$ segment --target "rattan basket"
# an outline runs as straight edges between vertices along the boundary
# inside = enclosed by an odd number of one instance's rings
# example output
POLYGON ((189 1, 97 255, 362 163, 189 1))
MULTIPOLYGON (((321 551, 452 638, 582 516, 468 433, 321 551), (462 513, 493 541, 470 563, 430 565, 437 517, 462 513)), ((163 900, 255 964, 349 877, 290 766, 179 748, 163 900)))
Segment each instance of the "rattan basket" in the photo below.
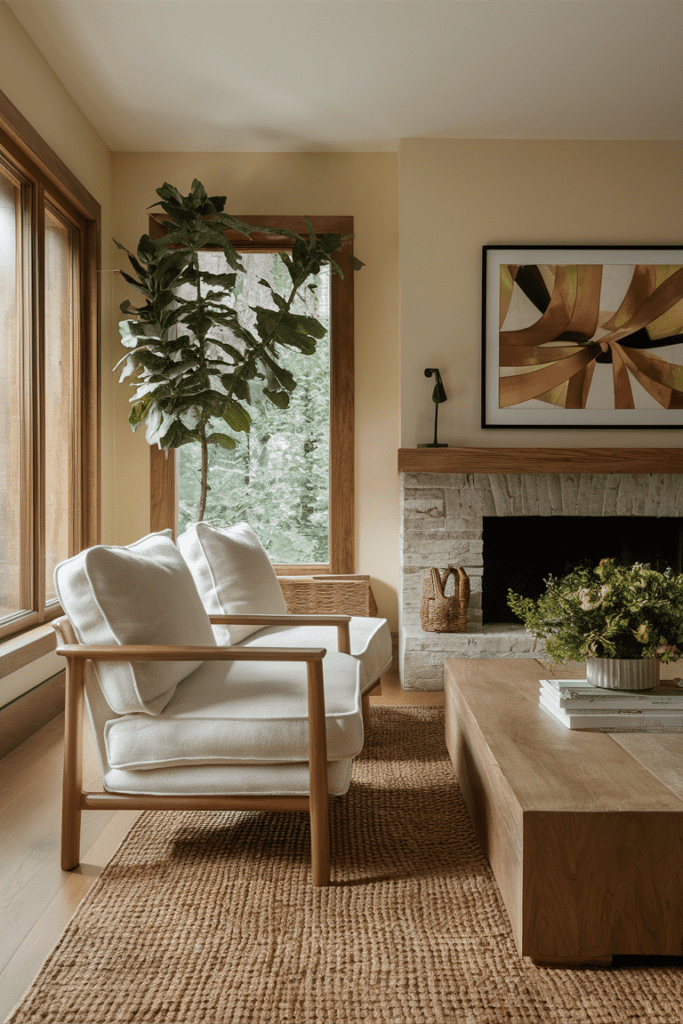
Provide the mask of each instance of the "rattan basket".
POLYGON ((465 632, 467 627, 467 614, 470 591, 470 581, 463 567, 450 566, 440 573, 438 568, 432 568, 423 580, 420 614, 423 631, 436 632, 465 632), (451 596, 444 596, 448 580, 452 573, 455 579, 455 593, 451 596))
POLYGON ((337 575, 326 575, 310 576, 279 576, 278 578, 287 606, 288 613, 298 614, 345 614, 357 616, 373 617, 377 615, 377 607, 370 583, 370 576, 357 574, 337 575))

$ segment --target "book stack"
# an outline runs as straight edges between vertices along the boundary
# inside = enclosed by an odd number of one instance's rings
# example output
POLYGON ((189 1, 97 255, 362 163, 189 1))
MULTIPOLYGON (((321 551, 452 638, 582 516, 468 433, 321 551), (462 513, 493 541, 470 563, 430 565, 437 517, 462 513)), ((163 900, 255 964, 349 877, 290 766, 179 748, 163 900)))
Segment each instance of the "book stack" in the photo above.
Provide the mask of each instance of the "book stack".
POLYGON ((591 686, 586 680, 568 679, 541 679, 540 684, 540 705, 568 729, 617 732, 683 732, 683 680, 672 680, 653 689, 641 691, 627 691, 591 686))

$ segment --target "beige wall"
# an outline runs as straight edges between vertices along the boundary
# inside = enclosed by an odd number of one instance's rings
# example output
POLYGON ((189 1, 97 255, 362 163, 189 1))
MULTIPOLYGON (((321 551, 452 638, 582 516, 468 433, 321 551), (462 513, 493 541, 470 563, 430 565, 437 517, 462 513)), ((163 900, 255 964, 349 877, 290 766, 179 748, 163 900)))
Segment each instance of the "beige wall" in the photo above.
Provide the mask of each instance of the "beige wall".
POLYGON ((432 439, 434 413, 430 399, 433 383, 422 376, 425 366, 439 366, 449 400, 439 409, 439 440, 456 446, 622 446, 680 446, 680 432, 671 430, 489 430, 480 427, 481 280, 482 246, 489 244, 680 244, 683 237, 683 142, 448 140, 402 140, 399 151, 399 190, 401 361, 401 437, 406 448, 432 439))
MULTIPOLYGON (((111 329, 111 273, 106 274, 106 268, 111 267, 110 244, 111 231, 111 153, 5 3, 0 1, 0 88, 100 204, 102 216, 103 277, 102 286, 102 332, 105 351, 110 345, 108 336, 111 329)), ((103 380, 102 403, 102 530, 104 540, 112 537, 110 486, 112 478, 112 387, 108 378, 103 380)))
POLYGON ((403 140, 397 154, 110 153, 5 4, 0 1, 0 86, 101 204, 103 219, 103 322, 102 367, 103 541, 124 544, 147 532, 149 523, 149 452, 142 430, 134 436, 127 425, 128 389, 109 372, 121 353, 116 327, 119 302, 130 294, 114 271, 126 264, 109 240, 114 236, 131 248, 147 227, 146 208, 156 200, 155 189, 166 179, 186 192, 195 176, 213 193, 226 194, 228 211, 238 214, 344 214, 356 217, 356 253, 367 265, 356 277, 356 436, 357 570, 371 574, 381 612, 397 627, 399 513, 396 456, 400 433, 404 447, 432 437, 431 383, 422 376, 425 365, 439 365, 450 400, 440 408, 440 436, 451 444, 493 446, 678 445, 676 431, 489 431, 480 429, 481 251, 483 244, 679 243, 683 232, 682 143, 578 142, 470 140, 403 140))
MULTIPOLYGON (((395 153, 334 154, 296 153, 114 153, 113 158, 113 235, 130 249, 148 228, 146 208, 158 199, 154 190, 167 180, 186 193, 197 176, 211 194, 227 195, 226 211, 236 215, 337 214, 355 217, 355 252, 366 265, 355 279, 356 322, 355 343, 356 375, 356 533, 357 571, 370 574, 381 613, 397 628, 398 553, 398 481, 395 462, 398 443, 398 293, 397 160, 395 153)), ((122 544, 142 535, 149 527, 149 450, 141 427, 134 436, 127 423, 129 388, 116 384, 114 401, 116 457, 113 493, 114 536, 122 544)), ((118 361, 120 348, 114 334, 119 302, 132 295, 120 278, 115 285, 112 349, 103 359, 103 374, 118 361)), ((118 250, 114 257, 117 267, 126 265, 118 250)))

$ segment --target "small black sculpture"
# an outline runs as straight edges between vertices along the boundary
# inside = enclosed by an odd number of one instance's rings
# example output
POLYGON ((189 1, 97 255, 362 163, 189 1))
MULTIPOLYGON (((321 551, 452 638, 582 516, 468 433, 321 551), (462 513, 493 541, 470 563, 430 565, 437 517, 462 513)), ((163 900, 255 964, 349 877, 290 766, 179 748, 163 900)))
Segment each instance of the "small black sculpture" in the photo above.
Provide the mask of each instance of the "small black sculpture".
POLYGON ((430 377, 435 374, 436 381, 432 395, 432 400, 435 404, 434 439, 432 443, 418 444, 418 448, 427 447, 449 447, 444 443, 439 443, 437 439, 438 412, 439 404, 447 400, 440 373, 438 368, 427 368, 424 372, 425 377, 430 377))

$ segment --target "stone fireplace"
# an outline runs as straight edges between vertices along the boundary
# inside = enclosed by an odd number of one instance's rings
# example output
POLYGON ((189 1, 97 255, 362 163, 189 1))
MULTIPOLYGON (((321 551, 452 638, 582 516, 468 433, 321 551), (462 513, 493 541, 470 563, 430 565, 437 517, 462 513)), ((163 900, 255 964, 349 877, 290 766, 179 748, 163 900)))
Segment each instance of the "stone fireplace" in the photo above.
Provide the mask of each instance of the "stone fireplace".
MULTIPOLYGON (((683 462, 679 449, 649 449, 650 453, 670 453, 662 459, 644 459, 646 449, 630 462, 634 469, 651 464, 655 470, 671 464, 670 472, 574 472, 572 468, 611 465, 609 457, 590 459, 589 454, 608 450, 536 450, 541 457, 517 459, 498 449, 513 472, 445 472, 441 466, 477 465, 476 455, 466 456, 461 453, 491 452, 497 450, 449 449, 450 457, 441 453, 438 472, 410 472, 417 459, 398 459, 401 472, 401 623, 399 643, 401 680, 405 689, 443 690, 443 662, 448 658, 536 657, 544 654, 542 645, 518 623, 482 622, 482 584, 485 564, 484 517, 617 517, 680 518, 683 508, 683 462), (450 564, 463 567, 470 578, 471 592, 466 633, 424 633, 420 619, 422 580, 431 566, 445 567, 450 564), (567 465, 560 456, 570 451, 584 453, 567 465), (540 464, 559 471, 539 472, 525 466, 540 464)), ((428 467, 435 454, 420 455, 420 464, 428 467)), ((512 518, 510 544, 516 543, 512 518)), ((672 551, 672 565, 681 553, 672 551)), ((621 456, 633 451, 620 449, 621 456)), ((627 459, 623 469, 631 468, 627 459)))

